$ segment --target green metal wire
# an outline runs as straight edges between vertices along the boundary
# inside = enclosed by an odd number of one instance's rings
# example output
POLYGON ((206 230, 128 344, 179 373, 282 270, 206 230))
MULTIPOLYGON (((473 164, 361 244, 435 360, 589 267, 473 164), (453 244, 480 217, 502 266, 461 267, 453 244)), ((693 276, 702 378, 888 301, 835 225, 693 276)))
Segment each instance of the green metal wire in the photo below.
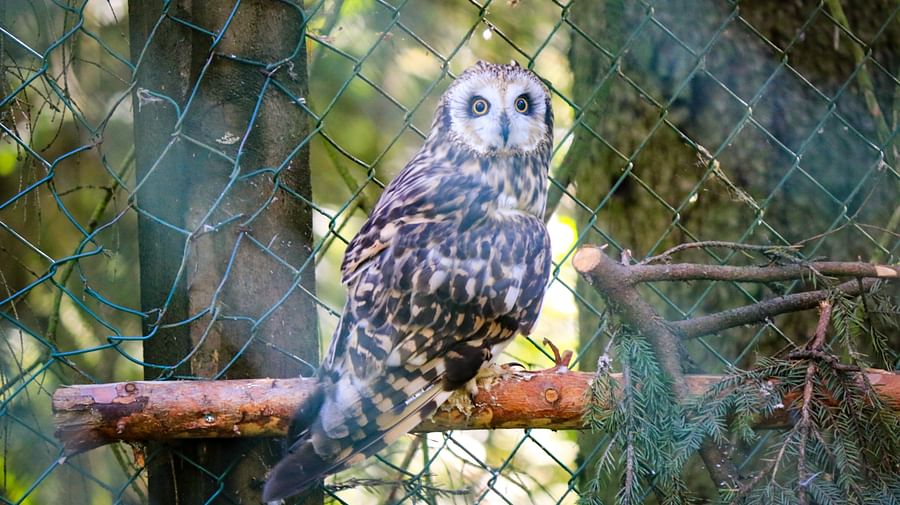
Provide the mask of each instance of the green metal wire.
MULTIPOLYGON (((539 8, 547 35, 539 37, 513 28, 528 7, 514 2, 466 1, 452 6, 432 2, 311 0, 303 5, 285 2, 304 13, 306 36, 280 61, 265 61, 216 52, 243 7, 237 0, 223 26, 204 26, 166 1, 143 47, 128 47, 123 27, 127 20, 124 2, 22 0, 0 11, 0 221, 0 341, 5 347, 0 353, 0 499, 4 503, 41 503, 79 482, 81 496, 117 504, 144 498, 145 467, 101 465, 93 455, 64 458, 49 417, 49 397, 58 385, 140 376, 144 368, 159 370, 159 379, 200 379, 175 372, 205 344, 204 337, 174 366, 143 361, 140 344, 170 328, 204 321, 239 321, 251 328, 243 345, 215 376, 220 378, 252 345, 264 345, 314 368, 268 340, 260 328, 290 296, 308 297, 331 326, 340 315, 340 303, 325 289, 310 290, 301 283, 303 276, 333 263, 362 215, 360 202, 384 187, 401 155, 427 135, 428 123, 418 123, 477 46, 483 29, 494 50, 540 73, 550 59, 564 57, 574 40, 588 45, 602 58, 595 86, 580 104, 560 76, 541 74, 553 95, 559 122, 553 154, 555 166, 573 143, 585 138, 610 154, 608 186, 593 205, 580 201, 568 175, 550 181, 562 194, 557 212, 582 219, 578 237, 555 265, 550 284, 570 296, 578 311, 603 320, 576 354, 574 365, 590 368, 583 357, 612 338, 603 309, 572 284, 568 264, 577 247, 600 237, 618 251, 634 246, 608 228, 606 216, 630 191, 644 195, 669 222, 637 256, 654 256, 677 240, 701 240, 687 218, 697 198, 715 184, 724 184, 737 195, 729 206, 753 217, 734 231, 738 243, 749 243, 764 235, 775 245, 789 245, 797 238, 776 212, 786 191, 802 183, 825 210, 824 225, 804 251, 808 258, 831 250, 837 232, 849 230, 868 254, 896 262, 900 245, 896 230, 878 231, 865 223, 864 213, 900 194, 896 149, 898 131, 886 115, 878 129, 863 126, 845 109, 874 79, 900 97, 896 62, 877 61, 875 50, 898 20, 899 4, 867 39, 855 32, 845 13, 822 1, 803 15, 788 41, 769 40, 737 2, 708 1, 716 17, 666 12, 662 2, 639 2, 643 15, 624 29, 621 44, 613 48, 595 37, 572 12, 573 4, 555 0, 539 8), (161 323, 193 254, 189 246, 181 252, 179 273, 164 304, 144 313, 136 296, 122 295, 121 260, 137 261, 136 224, 138 215, 189 239, 251 224, 278 198, 291 198, 308 208, 322 226, 304 263, 292 264, 252 235, 239 235, 212 301, 181 321, 161 323), (158 154, 156 165, 181 141, 232 167, 229 182, 194 229, 185 229, 142 208, 135 194, 158 168, 141 179, 126 173, 128 142, 114 125, 135 108, 157 103, 174 111, 170 143, 158 154), (247 91, 256 101, 235 153, 187 134, 181 126, 204 115, 195 104, 215 58, 258 69, 265 77, 260 88, 247 91), (159 29, 170 24, 211 42, 184 104, 160 89, 137 89, 136 76, 159 29), (259 250, 291 274, 293 286, 260 315, 241 314, 215 303, 233 267, 239 245, 259 250), (309 132, 277 166, 245 166, 245 142, 257 123, 265 96, 280 93, 309 117, 309 132), (795 55, 812 29, 822 22, 853 45, 849 75, 832 91, 805 75, 795 55), (633 94, 656 115, 643 138, 628 150, 590 118, 612 85, 633 94), (673 201, 639 163, 662 134, 672 134, 701 158, 687 190, 673 201), (723 116, 719 140, 708 146, 676 116, 686 95, 702 79, 739 111, 736 119, 723 116), (766 76, 752 93, 728 84, 733 77, 709 66, 717 50, 736 41, 735 32, 750 36, 753 46, 742 49, 766 54, 766 76), (761 136, 767 156, 790 161, 764 193, 752 194, 738 167, 725 165, 733 146, 754 147, 744 138, 748 132, 761 136), (653 36, 678 54, 683 67, 664 95, 649 87, 629 59, 653 36), (802 106, 817 111, 810 124, 786 125, 800 133, 790 141, 763 119, 768 101, 786 81, 810 96, 802 106), (334 202, 335 187, 314 187, 311 200, 288 186, 281 175, 305 147, 326 151, 314 177, 340 172, 340 202, 334 202), (384 54, 418 50, 438 70, 415 76, 414 94, 399 92, 387 83, 384 54), (818 165, 822 130, 840 128, 842 146, 832 147, 831 154, 868 153, 837 190, 818 165), (221 203, 237 183, 275 180, 264 205, 245 215, 223 217, 221 203), (377 145, 362 153, 341 128, 348 114, 385 114, 377 145), (331 74, 310 74, 310 96, 297 96, 276 72, 306 49, 315 68, 331 74), (454 40, 437 40, 444 32, 426 33, 414 27, 423 10, 434 15, 460 15, 454 40), (66 122, 77 134, 41 138, 36 131, 66 122), (83 188, 70 188, 81 165, 97 166, 83 188), (60 336, 63 324, 90 330, 96 337, 60 336), (361 40, 340 38, 345 21, 361 40), (358 110, 358 92, 374 105, 358 110), (93 220, 84 212, 104 200, 93 220), (4 152, 16 156, 4 174, 4 152), (99 105, 89 96, 103 92, 109 96, 99 105), (39 303, 55 298, 52 315, 39 303), (106 196, 89 194, 89 187, 105 188, 106 196), (693 23, 706 23, 694 33, 684 33, 693 23)), ((581 480, 611 440, 604 436, 577 461, 525 429, 510 443, 476 452, 467 434, 432 435, 424 444, 424 461, 402 469, 389 454, 373 462, 370 476, 405 475, 398 502, 520 503, 519 492, 534 503, 575 503, 581 480), (527 476, 529 464, 555 468, 556 482, 537 482, 527 476), (447 482, 472 488, 466 498, 444 497, 433 488, 447 482)), ((693 352, 721 369, 748 363, 762 341, 793 342, 796 338, 774 321, 740 334, 737 345, 718 336, 699 338, 693 352)), ((766 294, 736 283, 726 286, 716 284, 692 291, 690 300, 661 286, 649 286, 652 302, 675 317, 690 318, 721 302, 723 291, 740 303, 758 302, 766 294)), ((240 503, 225 486, 225 479, 242 460, 239 454, 216 474, 177 450, 173 453, 217 485, 205 503, 240 503)), ((766 435, 747 451, 740 467, 754 466, 771 442, 766 435)), ((742 260, 739 252, 702 251, 708 261, 725 265, 742 260)), ((528 338, 541 365, 553 359, 536 338, 528 338)), ((327 490, 334 503, 348 503, 347 490, 327 490)), ((783 292, 800 288, 793 282, 783 292)))

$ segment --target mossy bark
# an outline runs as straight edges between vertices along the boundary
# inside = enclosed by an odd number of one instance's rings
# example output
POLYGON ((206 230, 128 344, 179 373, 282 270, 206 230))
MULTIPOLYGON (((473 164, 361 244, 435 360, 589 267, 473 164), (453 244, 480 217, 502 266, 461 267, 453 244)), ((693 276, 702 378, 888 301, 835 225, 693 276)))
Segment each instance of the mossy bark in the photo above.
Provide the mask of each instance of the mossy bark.
MULTIPOLYGON (((572 97, 582 113, 576 117, 575 138, 561 168, 564 182, 582 205, 571 205, 582 243, 611 243, 639 259, 678 244, 698 240, 720 240, 785 245, 825 232, 826 238, 811 242, 808 254, 843 259, 884 259, 877 232, 871 240, 851 225, 835 231, 842 223, 857 219, 884 227, 896 211, 897 180, 877 167, 880 154, 871 145, 884 145, 888 161, 896 148, 879 137, 877 117, 861 89, 853 47, 856 43, 830 19, 827 6, 817 2, 754 2, 737 5, 685 0, 657 3, 651 10, 639 3, 614 0, 603 2, 574 2, 567 11, 572 30, 569 60, 574 79, 572 97)), ((900 69, 900 23, 890 20, 896 4, 886 0, 846 6, 847 25, 886 72, 876 72, 872 61, 865 65, 880 111, 895 129, 898 94, 892 78, 900 69)), ((672 283, 657 286, 659 295, 649 298, 664 318, 675 319, 736 306, 774 293, 771 288, 718 283, 672 283)), ((578 279, 581 370, 593 370, 606 341, 597 335, 603 296, 578 279)), ((727 338, 712 342, 719 355, 746 367, 754 353, 741 352, 755 337, 757 328, 730 330, 727 338)), ((685 369, 697 372, 720 372, 723 364, 695 342, 685 349, 685 369)), ((804 336, 815 323, 814 313, 779 318, 778 325, 783 332, 804 336)), ((755 348, 761 354, 772 353, 785 342, 775 331, 764 331, 755 348)), ((592 453, 600 436, 586 433, 579 436, 581 459, 592 453)), ((696 251, 678 257, 683 261, 709 261, 708 252, 696 251)), ((717 258, 732 264, 746 262, 732 253, 717 251, 717 258)), ((591 479, 595 472, 590 465, 582 476, 591 479)))
MULTIPOLYGON (((312 198, 307 147, 303 147, 309 128, 307 113, 294 98, 306 98, 308 85, 303 11, 297 6, 253 0, 239 4, 183 1, 175 2, 129 2, 133 61, 144 55, 136 74, 135 125, 138 191, 142 307, 149 315, 143 359, 152 365, 179 366, 169 371, 148 365, 145 377, 220 379, 291 377, 309 373, 318 360, 317 319, 312 294, 315 290, 313 261, 308 261, 313 240, 311 208, 304 200, 312 198), (184 20, 214 33, 215 37, 174 20, 184 20), (159 223, 159 219, 187 231, 190 236, 159 223), (310 365, 303 365, 290 355, 299 357, 310 365), (157 96, 169 97, 175 105, 157 96)), ((148 458, 150 503, 260 502, 262 485, 268 470, 284 453, 281 440, 213 440, 153 446, 148 458)), ((303 503, 322 503, 321 493, 313 493, 303 503)))

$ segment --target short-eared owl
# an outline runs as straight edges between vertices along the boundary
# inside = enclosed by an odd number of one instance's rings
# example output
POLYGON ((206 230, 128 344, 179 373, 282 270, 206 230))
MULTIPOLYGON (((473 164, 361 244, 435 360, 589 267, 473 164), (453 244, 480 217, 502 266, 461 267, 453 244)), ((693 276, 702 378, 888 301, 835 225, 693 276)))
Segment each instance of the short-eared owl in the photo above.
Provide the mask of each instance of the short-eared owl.
POLYGON ((466 385, 519 332, 529 334, 537 317, 549 274, 551 255, 549 238, 542 219, 546 204, 553 117, 548 90, 534 73, 516 64, 500 65, 480 62, 463 72, 443 94, 425 145, 387 187, 367 221, 349 245, 342 266, 342 281, 349 291, 346 306, 327 355, 318 373, 318 393, 296 414, 291 432, 296 439, 285 458, 273 470, 263 493, 267 502, 298 493, 324 477, 372 455, 416 426, 446 400, 451 392, 466 385))

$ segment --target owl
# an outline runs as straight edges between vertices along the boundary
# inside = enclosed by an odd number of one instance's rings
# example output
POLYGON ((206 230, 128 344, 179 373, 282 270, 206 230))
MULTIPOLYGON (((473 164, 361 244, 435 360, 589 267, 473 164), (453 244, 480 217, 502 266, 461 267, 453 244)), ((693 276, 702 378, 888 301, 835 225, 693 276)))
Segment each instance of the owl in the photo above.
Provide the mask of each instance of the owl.
POLYGON ((295 415, 291 432, 295 440, 284 458, 274 468, 264 488, 264 500, 271 501, 299 493, 324 477, 375 454, 427 418, 457 389, 473 385, 476 374, 496 357, 517 333, 529 334, 539 313, 551 266, 550 240, 542 218, 546 206, 553 117, 548 89, 534 73, 516 64, 502 65, 480 62, 460 74, 441 97, 426 143, 387 187, 367 221, 349 244, 340 271, 349 296, 328 352, 317 374, 318 386, 314 395, 295 415))

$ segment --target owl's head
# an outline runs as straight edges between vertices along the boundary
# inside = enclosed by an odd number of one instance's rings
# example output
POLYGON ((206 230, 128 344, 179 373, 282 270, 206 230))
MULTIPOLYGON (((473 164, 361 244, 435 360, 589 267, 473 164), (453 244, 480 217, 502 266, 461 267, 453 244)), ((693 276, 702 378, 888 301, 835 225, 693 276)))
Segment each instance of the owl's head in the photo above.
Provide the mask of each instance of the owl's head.
POLYGON ((480 61, 460 75, 444 93, 436 115, 434 128, 447 135, 453 141, 480 154, 526 154, 552 144, 552 125, 553 119, 548 89, 534 73, 516 64, 493 64, 480 61))

